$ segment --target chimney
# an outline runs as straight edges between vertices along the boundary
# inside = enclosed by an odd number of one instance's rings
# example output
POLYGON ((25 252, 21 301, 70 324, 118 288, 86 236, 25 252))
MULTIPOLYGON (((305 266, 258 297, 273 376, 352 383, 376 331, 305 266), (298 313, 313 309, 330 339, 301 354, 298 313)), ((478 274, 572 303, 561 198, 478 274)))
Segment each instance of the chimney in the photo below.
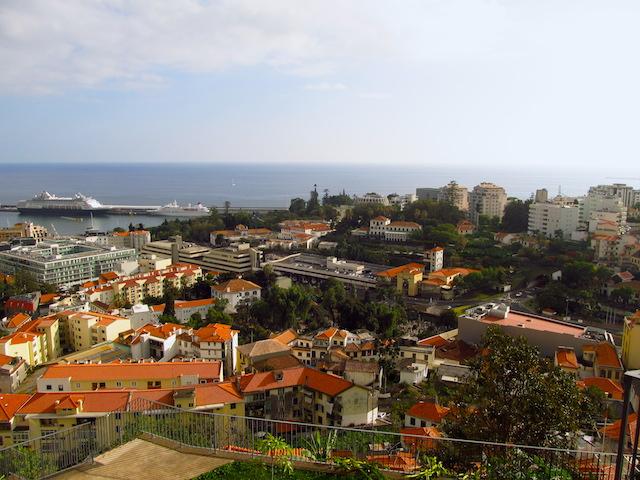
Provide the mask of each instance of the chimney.
POLYGON ((274 378, 278 382, 283 380, 283 374, 282 370, 277 370, 273 372, 274 378))

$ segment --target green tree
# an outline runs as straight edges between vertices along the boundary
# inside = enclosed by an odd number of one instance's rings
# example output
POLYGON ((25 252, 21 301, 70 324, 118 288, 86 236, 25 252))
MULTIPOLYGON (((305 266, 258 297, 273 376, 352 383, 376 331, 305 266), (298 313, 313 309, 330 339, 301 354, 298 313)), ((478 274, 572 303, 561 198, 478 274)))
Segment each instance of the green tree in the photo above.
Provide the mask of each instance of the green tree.
POLYGON ((506 205, 502 219, 501 230, 508 232, 526 232, 528 228, 529 207, 531 203, 530 199, 524 202, 518 199, 513 199, 506 205))
POLYGON ((306 202, 304 199, 297 197, 298 198, 291 199, 289 210, 292 214, 293 213, 297 215, 300 215, 305 212, 306 208, 306 202))
POLYGON ((459 391, 454 401, 455 407, 443 426, 449 435, 458 438, 530 445, 566 445, 567 439, 566 434, 574 434, 581 428, 593 428, 598 409, 603 405, 597 405, 594 397, 581 391, 576 385, 575 378, 556 367, 547 359, 541 357, 537 347, 529 345, 524 337, 512 337, 505 334, 498 328, 489 328, 484 339, 484 354, 476 358, 471 364, 473 374, 469 383, 459 391))

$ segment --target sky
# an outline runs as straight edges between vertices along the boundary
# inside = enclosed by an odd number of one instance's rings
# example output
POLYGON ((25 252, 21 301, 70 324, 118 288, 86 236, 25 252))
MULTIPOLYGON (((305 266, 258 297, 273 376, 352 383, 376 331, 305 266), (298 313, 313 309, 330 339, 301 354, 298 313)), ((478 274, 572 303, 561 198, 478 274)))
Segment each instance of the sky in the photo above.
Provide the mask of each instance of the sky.
POLYGON ((536 168, 608 168, 614 176, 637 176, 639 161, 640 64, 637 51, 640 44, 640 2, 619 0, 383 0, 1 0, 0 5, 0 162, 206 162, 447 165, 536 168))

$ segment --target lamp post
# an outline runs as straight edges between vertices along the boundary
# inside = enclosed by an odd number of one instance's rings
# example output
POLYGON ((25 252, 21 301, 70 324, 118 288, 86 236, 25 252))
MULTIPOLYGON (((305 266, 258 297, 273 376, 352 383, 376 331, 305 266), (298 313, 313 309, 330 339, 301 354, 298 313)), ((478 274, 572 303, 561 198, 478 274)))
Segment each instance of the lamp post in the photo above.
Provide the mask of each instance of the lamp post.
MULTIPOLYGON (((628 425, 629 407, 632 396, 632 394, 637 395, 636 391, 640 388, 640 370, 632 370, 625 372, 623 382, 624 390, 623 407, 620 432, 616 460, 616 468, 614 480, 623 480, 622 476, 624 467, 624 452, 626 444, 626 432, 628 425)), ((629 480, 632 480, 636 464, 638 447, 638 439, 640 431, 640 427, 636 422, 636 430, 634 433, 634 440, 632 446, 632 453, 629 480)))

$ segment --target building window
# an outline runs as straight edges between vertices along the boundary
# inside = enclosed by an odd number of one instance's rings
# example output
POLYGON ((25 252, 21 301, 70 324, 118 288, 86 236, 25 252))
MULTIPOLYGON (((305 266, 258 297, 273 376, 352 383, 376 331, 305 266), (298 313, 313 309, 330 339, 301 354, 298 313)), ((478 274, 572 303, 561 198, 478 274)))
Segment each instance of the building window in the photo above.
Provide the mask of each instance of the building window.
POLYGON ((236 408, 236 403, 232 403, 231 405, 230 403, 230 408, 231 410, 235 410, 236 408))
POLYGON ((63 385, 58 385, 58 391, 63 391, 63 385))
POLYGON ((52 390, 52 385, 46 385, 46 390, 52 390))

